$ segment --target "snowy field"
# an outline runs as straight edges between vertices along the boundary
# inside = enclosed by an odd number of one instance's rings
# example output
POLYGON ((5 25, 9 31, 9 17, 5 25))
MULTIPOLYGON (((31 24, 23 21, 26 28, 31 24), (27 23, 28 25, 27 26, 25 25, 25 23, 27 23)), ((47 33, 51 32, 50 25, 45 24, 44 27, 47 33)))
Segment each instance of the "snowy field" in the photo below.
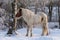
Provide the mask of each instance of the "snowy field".
POLYGON ((42 30, 41 28, 33 28, 33 32, 32 30, 33 34, 33 36, 32 37, 28 37, 24 36, 26 35, 26 28, 21 28, 23 29, 19 29, 16 31, 18 35, 14 35, 10 36, 10 37, 6 35, 7 31, 6 30, 4 31, 0 30, 0 40, 60 40, 60 29, 49 29, 49 35, 47 36, 41 36, 42 30))

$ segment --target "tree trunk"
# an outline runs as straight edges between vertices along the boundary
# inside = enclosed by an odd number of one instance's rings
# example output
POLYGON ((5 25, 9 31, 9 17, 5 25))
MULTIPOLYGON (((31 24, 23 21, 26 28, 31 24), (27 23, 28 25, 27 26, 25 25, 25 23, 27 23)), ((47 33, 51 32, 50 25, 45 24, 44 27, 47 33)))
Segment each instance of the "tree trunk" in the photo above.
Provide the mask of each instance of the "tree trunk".
POLYGON ((59 22, 59 30, 60 28, 60 13, 59 4, 58 6, 58 10, 59 22))
POLYGON ((37 10, 38 6, 37 4, 39 3, 36 3, 35 6, 35 14, 37 14, 37 13, 38 8, 37 10))
POLYGON ((15 29, 16 31, 15 20, 15 15, 17 12, 17 2, 16 1, 18 0, 14 0, 12 4, 12 8, 13 18, 13 23, 10 23, 9 21, 9 29, 7 34, 13 34, 14 31, 16 35, 15 29))
POLYGON ((0 6, 1 7, 3 3, 1 1, 0 6))
POLYGON ((51 6, 47 7, 49 8, 49 23, 51 21, 52 15, 52 11, 53 7, 51 6))

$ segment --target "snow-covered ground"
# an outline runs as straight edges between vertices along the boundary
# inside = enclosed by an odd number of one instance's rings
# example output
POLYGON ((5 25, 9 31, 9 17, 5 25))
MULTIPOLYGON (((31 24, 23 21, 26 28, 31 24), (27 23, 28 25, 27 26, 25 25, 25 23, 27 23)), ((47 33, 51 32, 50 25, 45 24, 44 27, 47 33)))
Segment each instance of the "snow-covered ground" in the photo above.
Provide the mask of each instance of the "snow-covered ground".
POLYGON ((16 31, 18 35, 14 35, 10 36, 10 37, 6 35, 7 31, 4 31, 0 30, 0 40, 60 40, 60 29, 49 29, 49 35, 47 36, 41 36, 42 30, 41 28, 33 28, 33 32, 32 30, 33 34, 33 36, 32 37, 28 37, 24 36, 26 35, 26 28, 21 28, 23 29, 19 29, 16 31))
POLYGON ((48 22, 48 27, 50 28, 54 28, 56 25, 58 29, 59 27, 59 22, 48 22))

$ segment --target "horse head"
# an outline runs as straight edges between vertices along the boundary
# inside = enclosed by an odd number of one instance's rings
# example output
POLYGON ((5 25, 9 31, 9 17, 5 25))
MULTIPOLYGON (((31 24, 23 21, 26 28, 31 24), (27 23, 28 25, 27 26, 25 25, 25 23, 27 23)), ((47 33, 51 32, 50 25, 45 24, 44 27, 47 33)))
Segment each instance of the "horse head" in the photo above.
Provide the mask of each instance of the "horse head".
POLYGON ((16 17, 21 17, 22 15, 22 9, 20 8, 15 16, 16 17))

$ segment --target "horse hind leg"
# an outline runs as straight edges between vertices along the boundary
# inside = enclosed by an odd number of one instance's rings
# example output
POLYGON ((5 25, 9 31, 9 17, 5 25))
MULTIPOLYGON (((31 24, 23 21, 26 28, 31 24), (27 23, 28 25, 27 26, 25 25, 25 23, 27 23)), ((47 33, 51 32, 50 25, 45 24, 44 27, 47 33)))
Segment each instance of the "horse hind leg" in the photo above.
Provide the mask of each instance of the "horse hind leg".
POLYGON ((42 37, 44 35, 48 35, 48 29, 47 18, 45 22, 44 20, 43 27, 42 37))
POLYGON ((44 35, 48 35, 48 28, 45 26, 43 26, 43 28, 42 37, 44 35))

